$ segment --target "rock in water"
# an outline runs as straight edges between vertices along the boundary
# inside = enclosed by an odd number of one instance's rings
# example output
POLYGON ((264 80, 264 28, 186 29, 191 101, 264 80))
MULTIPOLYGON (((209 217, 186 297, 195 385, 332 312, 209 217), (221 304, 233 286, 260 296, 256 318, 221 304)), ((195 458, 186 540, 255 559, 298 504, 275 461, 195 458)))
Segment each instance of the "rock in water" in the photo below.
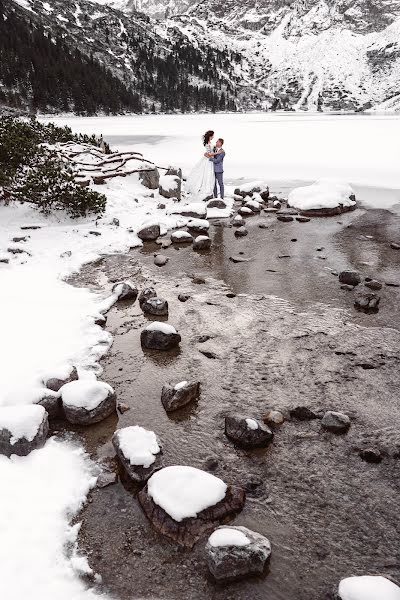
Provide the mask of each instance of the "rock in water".
POLYGON ((188 232, 180 230, 181 231, 176 231, 171 234, 171 239, 173 243, 178 243, 182 244, 191 243, 193 242, 193 238, 188 232))
POLYGON ((153 241, 157 239, 160 235, 160 226, 157 224, 152 224, 141 228, 138 232, 137 234, 139 238, 143 241, 153 241))
POLYGON ((144 512, 156 530, 169 538, 186 547, 191 548, 202 535, 214 529, 216 525, 233 517, 242 510, 245 502, 245 493, 242 489, 227 485, 220 479, 207 472, 189 466, 171 466, 158 471, 149 479, 146 488, 140 491, 138 495, 139 502, 144 512))
POLYGON ((164 350, 168 350, 179 345, 181 337, 173 326, 165 323, 155 321, 147 326, 141 333, 141 340, 142 346, 149 349, 164 350))
POLYGON ((169 260, 169 258, 168 257, 164 255, 159 254, 155 256, 154 260, 154 264, 157 266, 162 267, 160 266, 165 266, 169 260))
POLYGON ((196 237, 193 243, 193 249, 196 250, 208 250, 211 246, 211 240, 208 236, 202 235, 196 237))
POLYGON ((129 477, 134 481, 138 483, 146 482, 149 478, 154 473, 162 467, 161 460, 161 449, 159 441, 155 433, 138 426, 130 426, 116 431, 112 439, 112 441, 118 457, 129 477))
POLYGON ((240 215, 236 215, 232 221, 232 225, 235 227, 242 227, 245 225, 245 221, 240 215))
POLYGON ((166 411, 171 412, 176 410, 186 405, 197 398, 198 398, 200 390, 200 382, 193 382, 183 381, 173 386, 167 384, 162 387, 161 401, 166 411))
POLYGON ((277 215, 277 220, 278 220, 282 222, 290 222, 294 220, 294 217, 290 215, 284 214, 281 214, 277 215))
POLYGON ((349 417, 343 413, 331 411, 327 411, 324 415, 321 422, 322 427, 334 433, 343 433, 347 432, 350 427, 351 422, 349 417))
POLYGON ((237 237, 243 237, 248 235, 248 231, 245 226, 241 226, 237 228, 234 234, 237 237))
POLYGON ((359 272, 355 271, 346 270, 339 273, 339 282, 343 284, 349 285, 356 286, 361 283, 361 277, 359 272))
POLYGON ((45 443, 48 432, 48 417, 47 413, 43 407, 38 405, 20 405, 18 406, 9 406, 0 408, 0 454, 10 457, 11 455, 26 456, 33 450, 43 447, 45 443))
POLYGON ((193 218, 188 221, 187 227, 192 231, 201 235, 206 235, 208 231, 210 226, 209 221, 208 221, 204 219, 195 219, 193 218))
POLYGON ((60 391, 63 408, 66 419, 71 423, 75 424, 88 425, 98 422, 106 418, 116 411, 116 396, 112 387, 107 383, 95 380, 87 379, 89 380, 79 380, 71 382, 63 386, 60 391))
POLYGON ((159 191, 160 195, 164 197, 169 199, 173 198, 179 201, 181 200, 181 194, 182 182, 180 177, 173 175, 167 175, 160 177, 160 182, 159 191))
POLYGON ((271 545, 268 539, 260 534, 250 530, 245 527, 231 526, 222 526, 215 530, 209 538, 206 546, 207 562, 210 571, 213 576, 218 582, 231 581, 254 575, 262 575, 270 558, 271 552, 271 545))
POLYGON ((159 172, 157 168, 145 170, 139 173, 139 178, 142 184, 146 187, 150 189, 154 189, 154 190, 159 188, 160 178, 159 172))
POLYGON ((207 208, 210 208, 225 209, 227 206, 223 200, 217 199, 213 199, 207 203, 207 208))
POLYGON ((156 289, 150 287, 142 290, 139 296, 138 300, 140 307, 149 299, 151 298, 155 298, 157 295, 156 289))
POLYGON ((75 367, 71 367, 69 374, 64 378, 58 378, 54 377, 44 380, 44 384, 48 389, 53 391, 58 392, 63 385, 70 382, 78 379, 78 375, 77 371, 75 367))
POLYGON ((144 313, 156 316, 168 316, 168 301, 162 298, 157 297, 155 298, 150 298, 143 303, 141 307, 144 313))
POLYGON ((290 410, 290 416, 295 419, 301 420, 301 421, 317 419, 320 418, 318 414, 314 411, 307 407, 303 406, 299 406, 290 410))
POLYGON ((180 207, 175 209, 173 214, 179 214, 186 217, 190 217, 202 219, 205 219, 207 215, 207 208, 204 202, 198 203, 191 203, 180 207))
POLYGON ((358 290, 355 296, 354 305, 356 309, 362 312, 369 313, 375 313, 379 311, 380 297, 379 295, 373 292, 369 292, 366 290, 360 289, 362 290, 358 290))
POLYGON ((225 417, 225 434, 234 442, 242 446, 251 448, 254 447, 265 447, 273 440, 273 433, 262 421, 238 415, 233 415, 225 417))
POLYGON ((378 290, 382 289, 383 286, 382 283, 376 280, 370 280, 365 282, 365 286, 373 290, 378 290))
POLYGON ((118 300, 129 300, 135 303, 138 293, 138 289, 134 284, 129 281, 125 281, 123 282, 119 282, 115 283, 112 289, 113 294, 117 295, 118 300))
POLYGON ((400 600, 400 587, 395 584, 383 576, 370 576, 356 576, 345 578, 340 582, 338 590, 339 600, 400 600))

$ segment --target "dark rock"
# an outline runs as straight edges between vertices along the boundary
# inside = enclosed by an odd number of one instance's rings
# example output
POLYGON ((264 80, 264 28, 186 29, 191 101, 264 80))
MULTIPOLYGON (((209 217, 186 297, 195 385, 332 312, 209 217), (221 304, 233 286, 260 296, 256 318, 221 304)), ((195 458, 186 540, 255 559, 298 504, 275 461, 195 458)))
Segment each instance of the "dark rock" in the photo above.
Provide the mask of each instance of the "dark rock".
POLYGON ((119 460, 128 476, 136 483, 145 483, 154 473, 162 468, 162 457, 160 444, 158 439, 153 432, 138 426, 131 426, 116 431, 112 438, 112 442, 119 460), (132 444, 135 444, 135 437, 144 434, 152 437, 147 443, 145 448, 141 448, 140 453, 141 455, 139 459, 142 463, 143 454, 148 455, 149 460, 143 464, 132 464, 130 458, 125 454, 121 440, 124 434, 131 434, 132 444), (150 463, 151 459, 154 461, 150 463))
MULTIPOLYGON (((244 527, 222 526, 211 535, 206 546, 207 561, 208 567, 215 580, 219 582, 228 582, 244 578, 249 576, 262 575, 269 561, 271 553, 271 545, 268 539, 260 534, 252 531, 244 527), (223 536, 222 543, 227 533, 231 535, 239 531, 250 542, 245 545, 221 545, 220 532, 223 536)), ((238 539, 243 539, 242 536, 238 539)))
POLYGON ((369 292, 365 290, 361 289, 356 292, 354 301, 354 305, 356 309, 362 312, 369 313, 375 313, 379 311, 380 296, 373 292, 369 292))
POLYGON ((380 290, 383 286, 381 285, 383 284, 378 281, 375 280, 365 281, 365 286, 373 290, 380 290))
POLYGON ((193 245, 193 249, 196 250, 208 250, 211 246, 211 239, 207 236, 202 235, 204 236, 199 236, 194 240, 193 245))
POLYGON ((94 230, 89 231, 89 235, 100 236, 102 235, 101 232, 94 230))
POLYGON ((154 169, 145 170, 139 173, 139 178, 142 184, 146 187, 150 189, 154 189, 154 190, 159 188, 159 183, 160 177, 158 169, 154 167, 154 169))
POLYGON ((354 271, 346 270, 339 273, 339 282, 347 285, 356 286, 361 283, 361 277, 359 273, 360 272, 354 271))
POLYGON ((118 218, 113 218, 111 224, 118 227, 120 226, 120 222, 118 218))
POLYGON ((248 235, 248 231, 245 226, 240 226, 239 228, 235 230, 234 235, 237 237, 243 237, 248 235))
POLYGON ((298 223, 304 223, 312 221, 310 217, 300 216, 296 216, 296 221, 300 222, 298 223))
POLYGON ((130 301, 133 303, 135 302, 138 295, 138 290, 136 286, 130 282, 126 281, 122 282, 122 281, 114 284, 112 288, 112 293, 118 295, 118 301, 130 301))
POLYGON ((0 257, 0 264, 9 264, 9 259, 4 257, 0 257))
POLYGON ((153 241, 157 239, 160 235, 160 226, 157 224, 152 224, 141 228, 137 234, 139 238, 143 241, 153 241))
POLYGON ((140 307, 148 300, 151 298, 153 298, 157 297, 157 293, 155 289, 151 287, 150 287, 143 289, 140 294, 138 300, 140 307))
POLYGON ((178 346, 181 340, 181 336, 176 331, 174 327, 165 323, 153 322, 144 329, 141 333, 141 343, 145 348, 159 350, 168 350, 177 346, 178 346))
POLYGON ((48 424, 48 414, 42 406, 34 405, 23 405, 21 406, 9 406, 0 408, 0 455, 4 455, 8 457, 12 455, 26 456, 33 450, 43 447, 46 441, 49 427, 48 424), (31 422, 33 420, 38 424, 35 432, 32 431, 33 435, 32 439, 28 439, 23 436, 15 438, 13 428, 8 424, 9 422, 18 423, 19 419, 23 423, 31 422))
POLYGON ((290 222, 294 220, 293 216, 285 214, 278 214, 277 216, 277 220, 283 222, 290 222))
POLYGON ((323 428, 334 433, 343 433, 347 432, 350 427, 351 422, 349 417, 343 413, 331 411, 327 411, 324 415, 322 419, 321 424, 323 428))
POLYGON ((390 245, 391 248, 396 250, 400 250, 400 243, 398 243, 392 242, 390 245))
POLYGON ((193 276, 192 279, 192 283, 199 285, 207 283, 204 277, 198 276, 193 276))
POLYGON ((236 297, 236 294, 232 292, 228 292, 226 295, 227 298, 231 299, 236 297))
POLYGON ((200 349, 199 351, 207 358, 210 359, 218 359, 218 357, 216 353, 214 352, 213 351, 200 349))
POLYGON ((373 463, 377 464, 381 462, 383 458, 382 455, 378 449, 366 448, 368 449, 364 449, 360 450, 359 454, 361 458, 365 461, 369 463, 373 463))
POLYGON ((65 379, 55 378, 44 379, 44 384, 48 389, 53 391, 58 392, 61 388, 65 384, 78 379, 78 373, 76 367, 71 367, 70 374, 65 379))
POLYGON ((266 229, 270 226, 266 223, 262 223, 257 226, 262 229, 266 229))
POLYGON ((20 237, 13 237, 12 240, 15 243, 23 242, 27 242, 30 236, 22 236, 20 237))
POLYGON ((290 414, 291 418, 292 418, 303 421, 306 420, 311 420, 320 418, 318 414, 312 410, 307 407, 303 406, 299 406, 292 409, 290 410, 290 414))
POLYGON ((273 432, 261 421, 243 416, 237 415, 233 415, 225 417, 225 433, 229 439, 242 446, 251 448, 254 447, 265 447, 273 440, 273 432))
POLYGON ((288 208, 280 209, 277 214, 279 215, 296 216, 298 215, 298 211, 297 210, 293 208, 287 207, 288 208))
POLYGON ((209 335, 200 335, 197 339, 196 341, 199 343, 204 343, 209 340, 211 339, 209 335))
POLYGON ((226 203, 222 200, 218 199, 214 199, 207 203, 207 208, 211 208, 224 209, 227 207, 226 203))
POLYGON ((297 242, 297 239, 296 238, 292 238, 291 241, 292 242, 297 242))
POLYGON ((150 298, 143 303, 141 307, 144 313, 156 316, 168 316, 168 301, 162 298, 157 297, 155 298, 150 298))
POLYGON ((301 210, 299 211, 301 215, 312 217, 326 217, 335 216, 344 213, 348 212, 353 211, 357 208, 357 204, 355 203, 350 206, 346 206, 341 204, 336 207, 332 208, 325 208, 305 210, 301 210))
POLYGON ((251 258, 247 258, 240 256, 230 256, 229 259, 231 262, 236 263, 246 263, 251 261, 253 259, 251 258))
POLYGON ((260 192, 260 195, 263 201, 266 202, 269 198, 270 192, 268 186, 266 189, 260 192))
POLYGON ((43 393, 43 395, 35 404, 42 406, 46 411, 48 415, 48 419, 52 420, 56 419, 60 417, 62 405, 61 401, 60 394, 49 389, 49 391, 43 393))
POLYGON ((20 229, 23 230, 37 230, 41 228, 41 226, 37 225, 29 225, 25 226, 21 226, 20 229))
POLYGON ((165 255, 157 254, 154 259, 154 264, 157 266, 162 267, 160 266, 165 266, 169 260, 170 259, 166 256, 165 255))
POLYGON ((244 205, 245 208, 249 208, 253 213, 259 213, 261 210, 261 206, 259 202, 257 201, 252 200, 248 200, 244 205))
POLYGON ((185 302, 189 300, 190 298, 190 296, 186 294, 179 294, 178 296, 178 300, 181 302, 185 302))
POLYGON ((219 462, 217 458, 212 456, 211 457, 207 457, 204 464, 204 468, 209 471, 214 471, 218 468, 219 462))
POLYGON ((385 281, 385 285, 389 287, 400 287, 400 282, 391 281, 387 281, 386 283, 385 281))
POLYGON ((159 203, 157 206, 157 209, 162 210, 164 210, 166 207, 167 206, 163 203, 159 203))
POLYGON ((168 412, 174 411, 188 404, 192 401, 198 398, 200 391, 200 382, 191 382, 185 381, 173 386, 165 384, 162 389, 161 399, 164 409, 168 412))
POLYGON ((101 489, 113 484, 117 483, 118 479, 118 476, 116 472, 103 471, 97 478, 96 487, 101 489))
POLYGON ((124 414, 126 412, 130 410, 130 406, 127 404, 123 402, 118 402, 117 407, 118 411, 120 414, 124 414))
POLYGON ((243 190, 239 188, 235 188, 234 193, 235 195, 240 196, 244 198, 247 196, 251 196, 255 193, 259 193, 262 191, 260 186, 255 186, 254 187, 247 191, 248 190, 243 190))
POLYGON ((85 425, 90 425, 102 421, 116 411, 116 396, 114 391, 108 384, 99 381, 85 380, 78 380, 65 384, 60 391, 65 418, 72 424, 85 425), (105 398, 92 408, 91 408, 87 401, 95 394, 100 394, 105 398))

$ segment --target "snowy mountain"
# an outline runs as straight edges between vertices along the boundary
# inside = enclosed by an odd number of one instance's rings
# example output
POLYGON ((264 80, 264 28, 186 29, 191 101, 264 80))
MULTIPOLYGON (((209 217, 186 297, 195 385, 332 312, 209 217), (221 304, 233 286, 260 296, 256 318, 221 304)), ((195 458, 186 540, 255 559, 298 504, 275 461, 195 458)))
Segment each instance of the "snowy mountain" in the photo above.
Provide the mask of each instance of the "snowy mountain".
POLYGON ((233 49, 243 56, 240 75, 247 91, 242 97, 242 104, 249 107, 336 110, 359 110, 372 107, 395 109, 400 107, 400 0, 241 0, 206 0, 199 2, 183 0, 111 0, 128 13, 136 8, 159 20, 159 32, 168 37, 178 31, 183 34, 194 44, 207 43, 213 47, 233 49))

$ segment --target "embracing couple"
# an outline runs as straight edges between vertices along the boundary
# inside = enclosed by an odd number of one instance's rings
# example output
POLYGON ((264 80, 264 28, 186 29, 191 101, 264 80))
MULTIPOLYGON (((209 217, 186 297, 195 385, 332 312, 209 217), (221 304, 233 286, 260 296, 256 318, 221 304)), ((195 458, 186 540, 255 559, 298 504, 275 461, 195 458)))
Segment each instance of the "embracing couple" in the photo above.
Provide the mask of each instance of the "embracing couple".
POLYGON ((221 137, 216 142, 214 147, 212 141, 214 137, 214 131, 209 130, 203 136, 204 156, 196 165, 191 172, 187 180, 186 187, 187 192, 197 200, 206 200, 217 197, 218 190, 216 185, 218 184, 221 199, 224 199, 223 163, 225 155, 223 147, 224 141, 221 137))

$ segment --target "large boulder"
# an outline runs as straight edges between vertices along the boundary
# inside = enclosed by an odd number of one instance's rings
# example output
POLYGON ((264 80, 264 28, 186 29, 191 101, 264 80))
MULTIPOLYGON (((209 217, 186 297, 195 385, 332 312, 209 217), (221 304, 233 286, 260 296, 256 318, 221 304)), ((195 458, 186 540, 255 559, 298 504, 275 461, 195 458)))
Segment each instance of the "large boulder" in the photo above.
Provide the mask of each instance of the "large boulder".
POLYGON ((160 177, 158 168, 151 169, 145 170, 139 173, 139 178, 142 184, 146 187, 150 189, 154 189, 155 190, 159 188, 160 177))
POLYGON ((173 386, 167 384, 162 387, 161 401, 166 411, 171 412, 176 410, 186 405, 197 398, 198 398, 200 390, 200 382, 193 382, 183 381, 173 386))
POLYGON ((112 387, 107 383, 95 380, 90 379, 86 380, 79 380, 71 382, 62 387, 60 391, 63 409, 66 418, 71 424, 88 425, 101 421, 109 416, 116 411, 116 396, 112 387))
POLYGON ((173 175, 165 175, 160 178, 159 192, 161 196, 169 199, 173 198, 181 201, 181 194, 182 182, 180 177, 173 175))
POLYGON ((157 295, 157 293, 155 289, 151 287, 147 287, 149 288, 145 288, 140 292, 138 300, 140 307, 149 299, 151 298, 155 298, 157 295))
POLYGON ((117 455, 129 477, 134 481, 138 483, 146 482, 152 474, 161 468, 161 449, 159 441, 155 433, 138 426, 130 426, 116 431, 112 439, 117 455))
POLYGON ((141 333, 141 343, 145 348, 159 350, 168 350, 178 346, 181 340, 181 337, 173 326, 162 322, 155 321, 148 325, 141 333))
POLYGON ((43 407, 38 405, 19 405, 19 406, 0 407, 0 454, 10 457, 11 455, 26 456, 33 450, 43 447, 45 443, 48 432, 48 417, 47 413, 43 407))
POLYGON ((153 241, 157 239, 160 235, 160 228, 159 224, 150 224, 145 226, 144 226, 139 230, 137 234, 139 238, 143 241, 153 241))
POLYGON ((56 377, 44 378, 43 382, 47 389, 58 392, 62 386, 71 381, 78 379, 78 373, 75 367, 71 366, 68 374, 64 377, 56 377))
POLYGON ((168 316, 168 304, 167 300, 159 297, 150 298, 143 303, 141 307, 144 313, 155 316, 168 316))
POLYGON ((225 418, 225 433, 229 439, 230 439, 240 446, 251 448, 256 447, 265 447, 273 440, 273 432, 260 420, 239 415, 231 415, 226 417, 225 418))
POLYGON ((245 493, 242 489, 227 485, 220 479, 207 472, 187 466, 170 466, 156 472, 148 481, 146 488, 140 491, 138 495, 139 502, 147 517, 158 532, 186 547, 191 548, 202 535, 212 530, 219 524, 233 517, 242 510, 245 502, 245 493))
POLYGON ((113 285, 112 289, 112 293, 118 297, 118 300, 130 301, 135 302, 138 295, 138 290, 135 284, 129 281, 124 281, 122 282, 118 282, 113 285))
POLYGON ((343 579, 339 585, 338 592, 339 600, 400 600, 400 587, 385 577, 377 575, 366 575, 362 576, 354 576, 343 579))
POLYGON ((322 419, 321 424, 323 428, 334 433, 340 434, 347 432, 350 427, 351 422, 349 417, 343 413, 331 411, 327 411, 324 415, 322 419))
POLYGON ((339 273, 339 282, 343 284, 354 286, 356 286, 361 283, 361 277, 359 272, 355 271, 348 270, 344 270, 339 273))
POLYGON ((268 539, 260 534, 240 526, 222 526, 215 530, 209 538, 206 546, 207 562, 210 571, 214 578, 219 582, 227 582, 254 575, 262 575, 269 561, 271 553, 271 545, 268 539))

